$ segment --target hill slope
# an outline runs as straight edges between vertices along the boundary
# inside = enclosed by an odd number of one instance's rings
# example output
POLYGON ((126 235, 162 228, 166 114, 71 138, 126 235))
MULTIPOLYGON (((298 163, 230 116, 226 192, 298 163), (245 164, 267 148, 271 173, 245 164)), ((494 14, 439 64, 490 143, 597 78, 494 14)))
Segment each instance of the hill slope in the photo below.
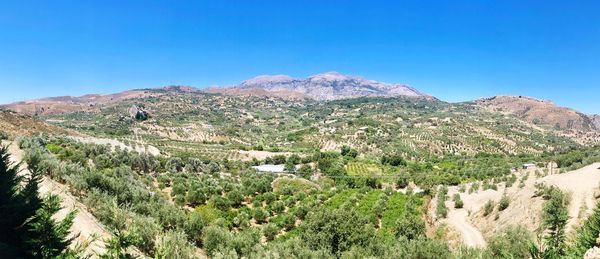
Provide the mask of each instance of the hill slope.
MULTIPOLYGON (((244 159, 248 149, 293 152, 310 152, 314 150, 337 151, 344 145, 355 148, 364 156, 378 156, 385 153, 400 153, 407 157, 425 159, 428 155, 493 153, 500 154, 536 154, 586 143, 582 141, 575 141, 577 136, 563 136, 551 129, 546 130, 514 117, 488 111, 474 104, 452 104, 432 99, 402 97, 398 98, 370 97, 318 102, 301 100, 288 100, 266 96, 249 96, 243 97, 205 93, 197 91, 182 91, 178 89, 149 89, 144 96, 105 104, 89 111, 59 114, 46 114, 41 116, 57 125, 102 137, 116 138, 134 145, 152 145, 167 153, 193 151, 202 156, 236 159, 244 159), (131 106, 142 105, 149 115, 148 120, 137 120, 128 115, 131 106)), ((587 142, 598 141, 595 137, 587 142)))
POLYGON ((66 129, 48 124, 30 116, 0 109, 0 131, 8 133, 14 136, 27 136, 32 135, 43 132, 44 133, 67 134, 74 135, 76 133, 66 130, 66 129))
POLYGON ((517 96, 498 96, 494 97, 476 100, 475 103, 480 106, 494 112, 499 112, 505 114, 509 114, 526 120, 534 124, 557 129, 583 131, 593 130, 597 129, 596 125, 590 117, 570 108, 560 107, 549 101, 540 100, 528 97, 517 96))

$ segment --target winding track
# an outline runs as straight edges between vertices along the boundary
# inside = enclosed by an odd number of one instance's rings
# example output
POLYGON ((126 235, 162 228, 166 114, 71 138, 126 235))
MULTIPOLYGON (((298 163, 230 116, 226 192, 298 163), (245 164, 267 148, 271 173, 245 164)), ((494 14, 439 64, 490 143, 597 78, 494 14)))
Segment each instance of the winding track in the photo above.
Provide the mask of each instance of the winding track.
POLYGON ((459 210, 451 210, 448 215, 448 223, 456 229, 460 236, 464 245, 468 247, 486 247, 486 242, 481 232, 471 224, 468 220, 468 213, 464 208, 459 210))

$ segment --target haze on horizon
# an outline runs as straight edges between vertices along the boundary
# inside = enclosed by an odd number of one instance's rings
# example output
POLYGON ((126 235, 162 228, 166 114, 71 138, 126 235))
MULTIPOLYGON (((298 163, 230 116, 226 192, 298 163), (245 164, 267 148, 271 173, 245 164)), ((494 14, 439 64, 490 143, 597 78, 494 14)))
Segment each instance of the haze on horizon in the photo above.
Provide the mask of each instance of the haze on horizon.
POLYGON ((306 1, 299 2, 265 1, 251 3, 244 1, 210 2, 180 1, 176 4, 166 1, 151 3, 136 1, 85 1, 22 2, 0 3, 0 22, 3 38, 0 43, 0 103, 5 103, 50 96, 116 92, 129 89, 179 85, 206 87, 214 85, 235 85, 246 79, 265 74, 285 74, 294 77, 304 77, 328 71, 334 71, 384 82, 406 84, 446 101, 462 101, 496 95, 523 95, 552 100, 559 105, 571 107, 586 113, 600 113, 600 104, 597 100, 600 76, 600 20, 595 17, 600 6, 597 2, 573 5, 556 1, 504 1, 500 3, 463 1, 419 1, 408 3, 393 3, 389 1, 306 1))

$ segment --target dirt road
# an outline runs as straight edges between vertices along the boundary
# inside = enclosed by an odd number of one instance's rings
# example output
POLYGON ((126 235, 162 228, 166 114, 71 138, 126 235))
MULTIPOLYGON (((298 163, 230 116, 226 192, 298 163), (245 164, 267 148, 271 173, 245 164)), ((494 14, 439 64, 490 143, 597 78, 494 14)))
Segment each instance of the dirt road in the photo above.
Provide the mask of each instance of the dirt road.
MULTIPOLYGON (((511 188, 504 188, 504 184, 498 184, 498 190, 482 190, 472 193, 459 193, 464 203, 464 209, 455 209, 452 201, 447 201, 446 205, 449 209, 448 217, 444 221, 456 231, 464 245, 471 247, 478 247, 485 246, 484 234, 487 236, 497 232, 510 225, 521 225, 533 231, 539 224, 544 200, 539 197, 534 197, 535 189, 535 184, 540 182, 557 187, 571 195, 571 202, 568 208, 569 212, 569 220, 567 224, 567 232, 592 213, 596 203, 595 193, 599 193, 600 175, 600 162, 582 168, 562 174, 557 174, 536 178, 532 172, 522 188, 518 187, 519 183, 515 183, 511 188), (511 202, 508 208, 501 212, 496 211, 492 214, 500 217, 491 216, 485 217, 479 213, 487 201, 499 201, 503 194, 510 197, 511 202)), ((459 191, 457 186, 451 186, 447 195, 450 197, 459 191)))
POLYGON ((480 231, 471 224, 468 220, 468 212, 464 209, 460 209, 458 210, 451 210, 448 215, 448 224, 454 227, 459 234, 462 240, 464 245, 468 247, 486 247, 486 242, 483 236, 480 231))

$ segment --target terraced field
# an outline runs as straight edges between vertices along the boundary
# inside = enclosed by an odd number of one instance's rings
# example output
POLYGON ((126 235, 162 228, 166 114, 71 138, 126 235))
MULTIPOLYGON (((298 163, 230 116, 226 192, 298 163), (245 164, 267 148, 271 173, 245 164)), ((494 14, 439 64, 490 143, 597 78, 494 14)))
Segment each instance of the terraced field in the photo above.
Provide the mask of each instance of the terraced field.
POLYGON ((347 171, 349 175, 356 176, 377 176, 382 174, 383 172, 382 170, 377 164, 361 162, 351 162, 346 165, 346 171, 347 171))

